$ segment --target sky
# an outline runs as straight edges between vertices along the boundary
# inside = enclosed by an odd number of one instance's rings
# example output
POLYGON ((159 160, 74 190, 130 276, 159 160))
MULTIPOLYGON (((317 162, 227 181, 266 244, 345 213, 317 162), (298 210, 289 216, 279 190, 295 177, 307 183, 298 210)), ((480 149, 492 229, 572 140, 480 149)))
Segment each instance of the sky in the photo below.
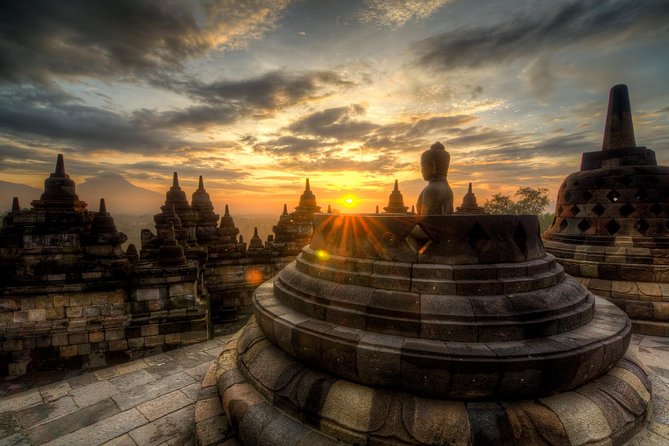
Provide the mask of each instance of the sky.
POLYGON ((54 167, 57 152, 65 155, 67 172, 78 184, 105 173, 117 172, 136 185, 162 193, 170 187, 174 170, 190 197, 201 174, 219 214, 226 202, 235 213, 280 213, 284 203, 294 207, 308 177, 319 204, 348 212, 373 212, 375 205, 385 206, 396 178, 407 205, 413 205, 425 183, 420 176, 419 155, 440 140, 452 156, 448 177, 458 206, 471 181, 480 204, 496 193, 511 195, 520 187, 548 187, 552 202, 564 177, 579 168, 581 152, 600 150, 609 88, 621 82, 629 85, 637 144, 655 150, 659 164, 669 164, 669 2, 665 0, 493 1, 471 0, 348 1, 120 0, 111 1, 71 0, 0 1, 0 180, 39 187, 54 167))

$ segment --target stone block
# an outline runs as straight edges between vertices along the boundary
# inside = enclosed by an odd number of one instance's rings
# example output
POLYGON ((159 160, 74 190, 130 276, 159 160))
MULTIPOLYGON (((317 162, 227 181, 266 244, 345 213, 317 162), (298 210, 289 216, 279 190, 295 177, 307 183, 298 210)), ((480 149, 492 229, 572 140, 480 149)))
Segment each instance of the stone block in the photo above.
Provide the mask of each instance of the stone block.
POLYGON ((140 350, 144 348, 144 344, 145 338, 141 337, 136 337, 138 338, 131 338, 127 339, 128 344, 128 348, 131 350, 140 350))
POLYGON ((195 287, 195 283, 191 282, 184 282, 186 283, 181 283, 170 285, 169 290, 169 296, 171 297, 187 295, 194 295, 196 292, 195 287))
POLYGON ((120 290, 118 291, 111 292, 106 295, 107 297, 107 302, 111 304, 124 304, 126 301, 126 297, 125 292, 124 292, 120 290))
POLYGON ((124 329, 120 328, 122 329, 107 329, 105 332, 105 340, 107 341, 111 341, 116 340, 125 339, 125 334, 124 329))
POLYGON ((181 333, 172 333, 170 334, 166 334, 165 337, 165 343, 168 344, 180 344, 182 340, 181 337, 181 333))
POLYGON ((48 308, 46 311, 46 319, 49 320, 64 319, 65 317, 65 307, 56 307, 52 308, 48 308))
POLYGON ((100 307, 98 306, 87 306, 83 308, 83 317, 99 317, 101 314, 100 307))
POLYGON ((38 309, 33 309, 27 310, 27 319, 32 322, 45 321, 46 319, 46 309, 44 308, 40 308, 38 309))
POLYGON ((77 333, 73 334, 69 334, 69 344, 79 344, 88 342, 88 334, 86 333, 77 333))
POLYGON ((52 308, 53 306, 53 299, 49 296, 39 296, 35 298, 35 308, 52 308))
POLYGON ((112 351, 116 351, 125 350, 128 348, 128 344, 126 340, 124 339, 120 339, 118 340, 113 340, 109 341, 109 350, 112 351))
POLYGON ((29 361, 20 361, 18 362, 14 362, 9 364, 8 367, 8 372, 9 376, 21 376, 26 374, 27 372, 27 368, 29 361))
POLYGON ((27 322, 28 318, 28 314, 27 311, 14 311, 13 314, 12 322, 19 323, 27 322))
POLYGON ((93 331, 88 334, 88 340, 91 342, 101 342, 105 340, 105 336, 104 332, 100 331, 93 331))
POLYGON ((16 311, 20 310, 21 306, 19 300, 20 299, 12 298, 3 298, 5 299, 0 299, 0 312, 11 311, 16 311))
POLYGON ((9 352, 14 351, 18 351, 23 349, 23 340, 21 339, 13 339, 9 340, 5 340, 3 343, 3 351, 9 352))
POLYGON ((56 307, 65 307, 70 305, 70 297, 67 295, 57 295, 53 297, 53 306, 56 307))
POLYGON ((34 298, 21 298, 19 302, 20 302, 21 310, 26 311, 30 309, 35 309, 36 307, 36 303, 34 298))
POLYGON ((78 355, 87 355, 91 353, 91 344, 89 343, 85 343, 83 344, 78 344, 77 347, 78 351, 78 355))
POLYGON ((147 324, 149 325, 145 325, 141 326, 141 336, 151 336, 158 335, 160 331, 160 327, 159 324, 147 324))
POLYGON ((65 357, 72 357, 77 355, 78 353, 78 349, 76 345, 67 345, 65 346, 61 346, 60 349, 60 356, 64 358, 65 357))
POLYGON ((148 311, 151 312, 164 310, 166 307, 166 303, 163 299, 160 299, 156 300, 152 300, 146 301, 146 306, 148 311))
POLYGON ((153 336, 149 336, 145 337, 145 346, 148 347, 154 347, 162 345, 165 343, 165 336, 163 335, 157 335, 153 336))
POLYGON ((63 346, 68 345, 68 334, 66 333, 57 333, 52 335, 52 342, 53 346, 63 346))
POLYGON ((152 300, 160 299, 160 289, 156 288, 140 288, 135 291, 135 297, 137 301, 141 301, 152 300))
POLYGON ((83 307, 81 306, 71 306, 66 308, 66 315, 68 318, 72 318, 83 317, 83 307))
POLYGON ((70 306, 86 306, 91 304, 91 296, 88 294, 75 294, 70 297, 70 306))

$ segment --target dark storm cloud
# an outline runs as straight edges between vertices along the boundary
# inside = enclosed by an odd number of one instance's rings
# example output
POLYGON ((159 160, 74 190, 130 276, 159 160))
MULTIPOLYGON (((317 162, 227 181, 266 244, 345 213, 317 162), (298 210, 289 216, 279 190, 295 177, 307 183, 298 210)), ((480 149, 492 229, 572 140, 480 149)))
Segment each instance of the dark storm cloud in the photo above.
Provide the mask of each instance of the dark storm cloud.
POLYGON ((154 84, 188 96, 199 103, 186 108, 159 113, 154 113, 146 110, 136 114, 138 118, 158 126, 195 128, 200 129, 215 125, 226 125, 243 118, 252 117, 258 119, 267 118, 288 107, 307 101, 321 99, 332 94, 336 89, 350 87, 353 83, 344 79, 336 73, 327 71, 307 72, 272 71, 256 78, 237 80, 223 80, 207 83, 196 80, 181 81, 170 77, 162 77, 159 82, 154 84))
POLYGON ((312 138, 310 139, 293 136, 283 136, 278 138, 253 145, 255 151, 277 156, 293 156, 321 152, 326 148, 334 144, 319 138, 312 138))
POLYGON ((295 104, 304 100, 321 98, 328 94, 327 87, 351 87, 353 83, 345 80, 337 73, 329 71, 307 72, 272 71, 256 78, 241 80, 223 80, 210 83, 205 83, 194 81, 184 83, 176 88, 197 100, 206 103, 235 103, 243 104, 247 107, 263 110, 274 110, 295 104))
POLYGON ((283 169, 302 171, 321 171, 325 172, 354 171, 361 173, 365 172, 388 175, 414 164, 400 161, 397 157, 389 155, 385 155, 371 160, 358 160, 347 158, 338 157, 302 158, 292 158, 278 161, 277 166, 283 169))
POLYGON ((364 108, 359 105, 353 105, 348 107, 342 107, 332 108, 316 112, 304 117, 289 125, 288 129, 297 134, 303 134, 312 135, 325 138, 335 138, 341 141, 352 140, 358 139, 379 127, 378 125, 367 121, 359 121, 355 117, 364 113, 364 108))
POLYGON ((537 7, 535 17, 524 16, 502 22, 493 26, 473 28, 461 28, 446 32, 413 44, 412 48, 421 64, 444 70, 466 67, 472 68, 529 56, 575 44, 590 44, 598 39, 605 40, 625 39, 635 35, 667 33, 669 20, 669 2, 662 0, 590 0, 561 4, 552 10, 544 11, 537 7))
POLYGON ((240 4, 224 0, 163 1, 159 0, 69 0, 65 2, 46 0, 3 1, 0 16, 0 81, 18 82, 31 81, 48 83, 55 77, 91 76, 104 78, 133 77, 165 70, 179 70, 183 62, 191 57, 200 56, 213 47, 229 45, 236 41, 255 37, 273 26, 287 2, 265 2, 261 0, 240 4))
POLYGON ((64 2, 46 0, 4 1, 0 18, 0 79, 12 81, 33 80, 46 83, 51 76, 91 75, 102 76, 132 75, 150 70, 162 65, 178 65, 178 61, 188 56, 200 54, 208 48, 207 41, 203 38, 189 2, 159 2, 128 0, 105 1, 71 0, 64 2))
POLYGON ((125 151, 140 151, 164 149, 168 145, 174 145, 183 143, 164 131, 150 128, 139 121, 114 112, 80 104, 75 98, 58 92, 49 92, 27 87, 25 88, 6 88, 0 92, 0 133, 16 136, 48 140, 52 146, 55 143, 61 145, 71 144, 86 149, 114 148, 125 151))

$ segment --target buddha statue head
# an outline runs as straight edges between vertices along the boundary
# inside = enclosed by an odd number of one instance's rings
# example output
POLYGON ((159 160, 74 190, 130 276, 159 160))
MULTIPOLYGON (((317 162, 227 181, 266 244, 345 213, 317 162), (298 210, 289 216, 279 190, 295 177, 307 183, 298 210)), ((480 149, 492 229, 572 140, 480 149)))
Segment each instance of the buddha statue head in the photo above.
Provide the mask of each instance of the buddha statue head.
POLYGON ((445 149, 444 145, 439 142, 437 142, 421 155, 421 171, 423 178, 427 181, 443 181, 446 177, 450 162, 450 155, 445 149))

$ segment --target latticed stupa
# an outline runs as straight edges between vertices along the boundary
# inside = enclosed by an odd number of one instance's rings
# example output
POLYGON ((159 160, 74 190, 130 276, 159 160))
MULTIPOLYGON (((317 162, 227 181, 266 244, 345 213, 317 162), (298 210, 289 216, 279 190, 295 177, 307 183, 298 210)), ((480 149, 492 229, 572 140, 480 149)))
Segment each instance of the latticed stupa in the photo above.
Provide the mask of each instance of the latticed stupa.
MULTIPOLYGON (((315 214, 314 236, 295 261, 257 289, 253 299, 254 316, 223 350, 216 367, 217 387, 227 419, 240 442, 246 445, 332 445, 336 444, 381 445, 433 444, 492 445, 557 445, 622 444, 640 429, 650 410, 650 383, 641 363, 627 349, 631 335, 631 324, 625 313, 604 299, 595 297, 564 271, 553 256, 544 252, 536 216, 452 215, 451 191, 431 185, 430 193, 423 193, 423 210, 439 209, 445 214, 315 214), (410 241, 419 232, 425 239, 410 241)), ((425 172, 435 171, 430 153, 423 158, 425 172)), ((445 180, 445 169, 439 171, 425 177, 445 180)))
POLYGON ((309 243, 313 230, 313 220, 314 214, 321 212, 321 208, 317 203, 316 198, 310 187, 309 179, 307 178, 305 184, 305 189, 300 198, 299 203, 294 212, 288 213, 286 204, 277 224, 273 227, 274 237, 272 247, 293 255, 297 255, 303 246, 309 243))
POLYGON ((626 312, 632 320, 636 331, 647 334, 669 336, 669 211, 669 166, 658 166, 653 150, 636 146, 628 90, 625 85, 615 85, 610 92, 602 150, 583 153, 580 171, 567 176, 559 190, 553 224, 544 236, 546 249, 557 257, 568 273, 578 277, 593 293, 608 298, 626 312))

